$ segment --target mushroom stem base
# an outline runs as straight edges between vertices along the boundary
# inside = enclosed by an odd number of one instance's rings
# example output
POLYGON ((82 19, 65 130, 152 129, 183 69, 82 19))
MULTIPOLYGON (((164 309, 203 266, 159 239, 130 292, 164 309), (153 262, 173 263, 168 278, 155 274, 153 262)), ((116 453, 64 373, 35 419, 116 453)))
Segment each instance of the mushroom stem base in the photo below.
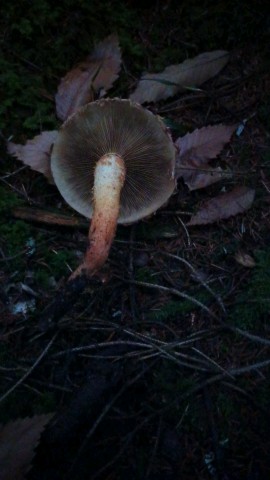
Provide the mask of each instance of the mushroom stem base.
POLYGON ((89 241, 84 261, 76 271, 72 274, 72 278, 83 271, 89 276, 93 275, 102 267, 108 256, 112 241, 115 235, 120 206, 120 196, 125 178, 125 167, 123 159, 115 154, 109 154, 100 158, 95 169, 93 195, 94 202, 93 215, 89 231, 89 241))

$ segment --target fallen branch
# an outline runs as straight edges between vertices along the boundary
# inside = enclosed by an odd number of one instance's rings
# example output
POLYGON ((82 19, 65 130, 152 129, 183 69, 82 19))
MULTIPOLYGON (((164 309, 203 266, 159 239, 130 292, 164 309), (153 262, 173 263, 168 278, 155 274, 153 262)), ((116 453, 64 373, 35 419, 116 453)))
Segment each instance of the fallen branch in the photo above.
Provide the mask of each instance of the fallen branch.
POLYGON ((30 222, 44 223, 50 225, 56 225, 73 228, 89 229, 89 223, 78 217, 73 217, 57 212, 52 212, 45 210, 27 207, 17 207, 11 210, 11 215, 15 218, 30 222))

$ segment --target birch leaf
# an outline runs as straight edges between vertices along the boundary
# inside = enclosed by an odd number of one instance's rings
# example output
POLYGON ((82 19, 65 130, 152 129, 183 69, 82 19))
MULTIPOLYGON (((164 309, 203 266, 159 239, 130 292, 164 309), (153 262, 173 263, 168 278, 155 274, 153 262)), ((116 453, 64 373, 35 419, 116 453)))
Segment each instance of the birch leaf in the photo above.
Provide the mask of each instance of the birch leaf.
POLYGON ((36 415, 31 418, 23 418, 10 422, 5 425, 0 427, 0 480, 23 480, 27 472, 31 466, 31 462, 35 454, 35 449, 39 442, 40 436, 45 426, 52 417, 52 414, 44 414, 42 415, 36 415))
POLYGON ((93 94, 102 89, 103 94, 112 87, 114 81, 118 78, 121 62, 121 52, 117 35, 112 34, 96 46, 91 55, 68 72, 62 79, 58 88, 58 91, 55 97, 57 116, 62 120, 64 120, 73 113, 81 106, 93 100, 93 94))
POLYGON ((222 125, 210 126, 204 127, 177 139, 175 143, 178 153, 176 160, 176 178, 182 178, 190 190, 203 188, 220 180, 231 174, 226 172, 219 167, 215 168, 211 168, 208 164, 210 160, 214 158, 219 154, 226 143, 229 142, 232 135, 237 126, 228 126, 222 125))
POLYGON ((191 218, 187 224, 188 226, 209 224, 221 220, 226 219, 237 214, 242 213, 249 209, 253 202, 255 194, 254 190, 244 186, 237 186, 231 192, 224 193, 204 202, 196 213, 191 218))
POLYGON ((183 63, 166 67, 164 71, 160 73, 147 73, 143 75, 135 91, 130 95, 130 99, 141 104, 147 102, 155 102, 160 100, 164 100, 188 88, 194 88, 199 86, 217 74, 227 63, 229 59, 229 52, 222 50, 215 50, 217 51, 205 52, 191 59, 187 59, 183 63))
POLYGON ((41 173, 46 177, 50 183, 54 183, 53 178, 51 172, 50 163, 50 159, 52 147, 56 139, 58 132, 56 131, 45 131, 40 134, 36 136, 32 139, 27 141, 25 145, 8 142, 7 147, 8 153, 14 156, 26 165, 31 167, 32 169, 41 173))
POLYGON ((231 173, 224 170, 220 167, 212 168, 214 167, 206 166, 203 168, 198 165, 196 166, 195 160, 192 167, 191 162, 188 167, 183 167, 182 174, 178 176, 178 178, 182 177, 184 180, 190 191, 205 188, 225 178, 229 178, 231 175, 231 173))

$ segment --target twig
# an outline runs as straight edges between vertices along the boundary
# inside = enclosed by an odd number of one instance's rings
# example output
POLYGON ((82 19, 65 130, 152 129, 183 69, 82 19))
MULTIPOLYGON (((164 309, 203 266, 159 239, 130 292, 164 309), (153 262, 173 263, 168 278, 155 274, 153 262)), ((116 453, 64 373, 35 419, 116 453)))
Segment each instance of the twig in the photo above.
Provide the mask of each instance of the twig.
POLYGON ((36 208, 24 207, 19 207, 12 209, 11 213, 15 218, 25 220, 25 221, 42 223, 50 225, 56 225, 73 228, 79 228, 86 229, 90 226, 82 219, 78 217, 74 217, 66 215, 61 213, 48 211, 36 208))
POLYGON ((176 216, 177 220, 180 224, 185 232, 187 239, 187 244, 189 248, 191 246, 191 242, 189 233, 187 228, 185 224, 179 216, 176 216))
MULTIPOLYGON (((208 368, 209 363, 224 371, 219 365, 207 358, 208 362, 204 362, 192 356, 175 351, 171 353, 167 350, 171 350, 178 345, 174 342, 170 343, 160 342, 162 346, 158 345, 154 342, 151 342, 149 338, 147 343, 134 342, 128 341, 124 341, 102 342, 97 344, 79 347, 76 347, 72 349, 54 354, 52 358, 57 358, 65 354, 76 353, 80 353, 84 351, 88 351, 95 350, 99 348, 109 348, 113 346, 132 346, 144 349, 144 351, 140 351, 128 352, 141 358, 139 360, 144 360, 161 356, 169 359, 182 366, 197 370, 208 371, 207 366, 208 368), (178 359, 182 357, 185 361, 178 359)), ((106 358, 119 358, 114 355, 110 357, 106 356, 106 358)), ((104 358, 97 355, 93 355, 97 358, 104 358)), ((121 354, 121 359, 124 357, 121 354)))
MULTIPOLYGON (((148 359, 148 360, 156 357, 162 357, 171 360, 180 367, 184 367, 197 371, 205 372, 209 372, 209 368, 201 366, 200 367, 198 363, 201 363, 203 366, 203 362, 199 362, 196 358, 192 357, 189 356, 189 358, 187 362, 178 359, 173 355, 169 353, 165 350, 161 348, 157 348, 159 351, 152 354, 148 354, 140 358, 144 361, 148 359), (198 362, 197 365, 196 363, 192 364, 191 361, 198 362)), ((185 356, 183 355, 182 355, 178 353, 179 356, 185 356)))
POLYGON ((222 381, 222 385, 235 391, 239 393, 243 396, 244 396, 248 403, 249 402, 250 402, 265 415, 269 418, 269 409, 263 406, 258 402, 256 400, 256 395, 247 393, 244 389, 227 381, 222 381))
POLYGON ((73 353, 80 353, 84 351, 94 350, 99 348, 117 346, 121 345, 127 346, 131 346, 143 348, 152 348, 151 345, 146 345, 148 344, 143 343, 128 341, 123 341, 119 340, 119 341, 106 342, 102 342, 95 344, 86 346, 76 347, 63 351, 57 353, 52 356, 52 358, 58 358, 64 355, 70 354, 73 353))
POLYGON ((58 333, 59 332, 56 332, 49 342, 45 348, 39 356, 34 363, 24 375, 7 391, 0 398, 0 403, 6 399, 15 389, 19 386, 31 375, 34 370, 40 363, 46 355, 54 342, 58 333))
POLYGON ((196 299, 174 288, 170 288, 155 284, 145 282, 137 281, 132 282, 138 286, 142 286, 166 292, 185 299, 186 300, 188 300, 205 311, 213 318, 216 320, 219 320, 217 316, 212 312, 210 310, 208 307, 196 299))
MULTIPOLYGON (((169 351, 176 347, 183 346, 180 342, 174 342, 168 343, 142 334, 138 332, 134 332, 134 336, 138 338, 144 338, 148 343, 151 347, 154 352, 153 354, 150 353, 145 355, 142 359, 150 358, 158 355, 158 353, 162 356, 164 356, 174 361, 179 364, 180 364, 189 368, 197 368, 205 372, 205 368, 200 367, 197 365, 193 366, 190 362, 194 362, 198 364, 207 366, 209 363, 209 361, 207 363, 200 360, 195 357, 175 351, 173 352, 175 356, 172 355, 169 351), (188 361, 188 362, 179 361, 176 357, 180 357, 188 361), (155 352, 156 349, 158 352, 155 352)), ((221 368, 216 363, 215 366, 221 368)), ((205 359, 209 360, 208 357, 205 359)))
POLYGON ((225 314, 226 310, 224 305, 220 297, 216 295, 216 294, 203 279, 198 276, 198 274, 196 270, 191 263, 190 263, 185 259, 179 256, 171 254, 167 252, 159 251, 158 254, 162 254, 168 256, 166 257, 172 258, 179 261, 187 266, 194 274, 199 281, 204 287, 216 300, 222 309, 225 314))
MULTIPOLYGON (((174 403, 183 401, 202 390, 207 386, 213 384, 226 376, 226 374, 218 374, 200 383, 182 395, 177 394, 175 399, 167 404, 167 405, 153 412, 135 427, 129 440, 125 440, 123 446, 119 451, 117 455, 110 461, 95 473, 91 478, 94 480, 97 478, 120 458, 134 436, 145 424, 150 422, 152 419, 170 409, 174 403)), ((129 386, 125 385, 115 396, 110 403, 105 408, 89 432, 82 445, 68 475, 67 480, 71 479, 79 460, 79 458, 87 444, 88 440, 109 410, 113 406, 115 402, 122 394, 125 389, 129 386)), ((246 372, 255 370, 258 368, 262 368, 270 365, 270 360, 267 361, 236 369, 229 370, 229 373, 236 376, 246 372)), ((133 383, 142 375, 140 374, 131 382, 133 383)))
MULTIPOLYGON (((170 409, 175 402, 179 402, 187 400, 190 397, 202 390, 207 386, 215 383, 221 380, 227 376, 226 373, 222 373, 213 376, 199 383, 180 396, 177 394, 175 399, 170 402, 165 406, 156 411, 155 414, 161 413, 165 411, 170 409)), ((270 359, 265 361, 264 361, 243 367, 228 370, 227 373, 233 376, 239 376, 244 373, 248 373, 262 368, 268 367, 270 364, 270 359)))
POLYGON ((234 379, 234 378, 227 370, 222 367, 216 362, 201 351, 194 347, 191 347, 193 351, 197 352, 200 355, 204 358, 207 359, 210 364, 212 364, 220 370, 225 374, 234 379))
POLYGON ((264 345, 270 346, 270 340, 268 340, 266 339, 250 333, 241 329, 240 328, 229 325, 225 325, 229 330, 233 332, 241 335, 255 342, 260 343, 264 345))
POLYGON ((21 171, 26 169, 27 167, 28 166, 23 166, 19 168, 13 172, 10 173, 2 176, 0 178, 1 180, 4 179, 10 178, 12 176, 16 175, 16 174, 21 172, 21 171))

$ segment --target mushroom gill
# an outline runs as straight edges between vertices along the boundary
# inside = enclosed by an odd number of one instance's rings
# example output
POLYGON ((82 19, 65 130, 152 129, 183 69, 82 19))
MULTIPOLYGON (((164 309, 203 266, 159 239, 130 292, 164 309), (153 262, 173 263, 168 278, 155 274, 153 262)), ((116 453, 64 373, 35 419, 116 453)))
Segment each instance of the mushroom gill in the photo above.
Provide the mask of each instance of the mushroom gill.
POLYGON ((83 271, 88 275, 94 274, 106 260, 115 232, 117 223, 132 223, 153 213, 167 201, 175 187, 174 173, 175 159, 175 147, 161 119, 139 105, 128 100, 108 99, 94 102, 87 105, 68 118, 61 128, 53 148, 51 165, 53 177, 60 192, 68 204, 84 216, 92 219, 89 231, 89 240, 84 262, 75 273, 75 275, 83 271))

